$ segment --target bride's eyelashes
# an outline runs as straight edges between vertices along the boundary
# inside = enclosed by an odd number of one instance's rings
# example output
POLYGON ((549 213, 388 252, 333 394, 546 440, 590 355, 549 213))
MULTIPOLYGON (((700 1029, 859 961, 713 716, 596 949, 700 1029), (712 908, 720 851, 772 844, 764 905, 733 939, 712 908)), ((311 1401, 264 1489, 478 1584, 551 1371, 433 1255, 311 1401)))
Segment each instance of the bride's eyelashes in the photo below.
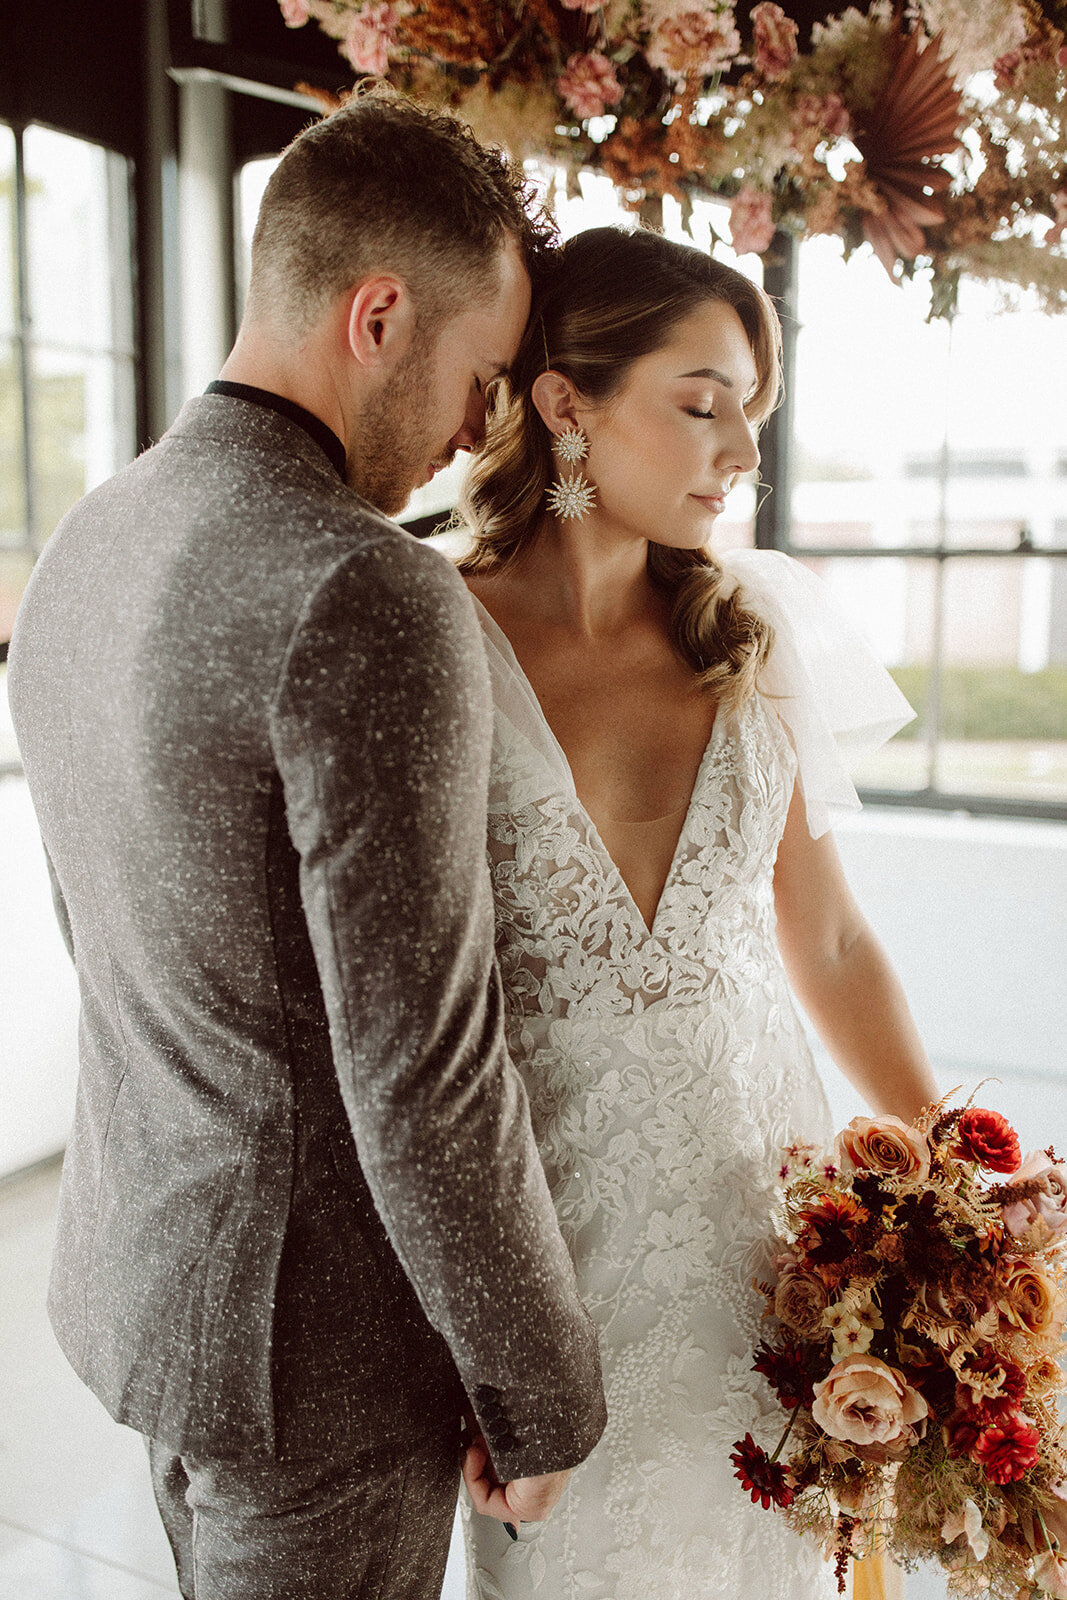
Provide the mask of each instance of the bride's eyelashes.
POLYGON ((685 410, 691 417, 707 420, 715 420, 717 414, 712 411, 704 411, 694 408, 686 407, 685 410))

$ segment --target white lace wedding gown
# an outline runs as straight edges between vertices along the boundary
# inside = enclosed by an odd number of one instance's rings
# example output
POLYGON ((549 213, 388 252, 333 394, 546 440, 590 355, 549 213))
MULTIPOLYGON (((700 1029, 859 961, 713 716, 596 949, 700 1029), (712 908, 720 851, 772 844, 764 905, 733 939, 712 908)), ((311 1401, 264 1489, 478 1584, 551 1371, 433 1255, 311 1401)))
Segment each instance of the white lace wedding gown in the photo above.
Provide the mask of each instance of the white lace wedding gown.
POLYGON ((763 1302, 751 1285, 767 1274, 769 1217, 780 1148, 796 1140, 823 1141, 830 1133, 826 1100, 789 992, 776 945, 771 873, 799 763, 812 831, 824 831, 827 803, 858 804, 838 748, 842 742, 862 754, 911 715, 891 681, 829 605, 821 583, 787 557, 748 551, 727 558, 749 599, 775 622, 777 642, 759 693, 738 716, 717 715, 653 925, 648 929, 576 794, 568 764, 503 633, 479 605, 497 703, 488 838, 511 1049, 528 1089, 534 1128, 584 1300, 599 1328, 609 1419, 606 1433, 546 1523, 521 1525, 517 1543, 462 1496, 470 1600, 812 1600, 837 1594, 831 1569, 772 1512, 753 1505, 731 1472, 730 1448, 747 1431, 773 1447, 783 1416, 752 1364, 763 1302))

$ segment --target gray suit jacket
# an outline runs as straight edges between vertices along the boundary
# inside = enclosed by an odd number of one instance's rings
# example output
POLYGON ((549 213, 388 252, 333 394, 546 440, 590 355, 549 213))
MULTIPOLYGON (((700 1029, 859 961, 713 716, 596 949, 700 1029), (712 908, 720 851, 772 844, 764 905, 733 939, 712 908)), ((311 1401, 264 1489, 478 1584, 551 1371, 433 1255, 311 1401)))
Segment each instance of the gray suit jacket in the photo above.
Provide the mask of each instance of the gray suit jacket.
POLYGON ((8 683, 19 740, 79 978, 81 1071, 75 1124, 65 1163, 49 1310, 66 1356, 115 1417, 185 1453, 231 1460, 271 1459, 412 1438, 471 1397, 504 1479, 575 1465, 592 1448, 606 1421, 594 1329, 581 1303, 536 1152, 523 1087, 504 1050, 484 838, 492 707, 480 634, 466 590, 452 568, 350 492, 301 426, 249 402, 212 394, 189 402, 162 441, 73 509, 48 544, 19 610, 8 683))

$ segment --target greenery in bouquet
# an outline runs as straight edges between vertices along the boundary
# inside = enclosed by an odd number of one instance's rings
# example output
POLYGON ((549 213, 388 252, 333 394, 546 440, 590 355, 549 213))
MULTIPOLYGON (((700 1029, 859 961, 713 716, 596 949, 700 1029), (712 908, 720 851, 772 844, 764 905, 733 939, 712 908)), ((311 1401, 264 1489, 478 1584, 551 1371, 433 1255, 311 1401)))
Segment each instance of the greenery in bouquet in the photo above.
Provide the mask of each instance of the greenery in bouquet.
POLYGON ((837 1568, 841 1589, 848 1560, 886 1549, 903 1565, 934 1558, 948 1570, 949 1593, 1013 1599, 1047 1594, 1067 1598, 1067 1430, 1057 1412, 1067 1381, 1061 1362, 1067 1303, 1067 1170, 1051 1148, 1021 1160, 1017 1135, 999 1113, 969 1106, 955 1111, 942 1102, 910 1125, 892 1116, 854 1119, 825 1152, 797 1146, 784 1153, 782 1203, 774 1282, 758 1286, 767 1298, 768 1332, 754 1358, 785 1411, 782 1439, 771 1454, 746 1434, 731 1458, 742 1487, 765 1508, 778 1508, 796 1530, 817 1537, 837 1568))
POLYGON ((717 195, 729 200, 731 241, 736 252, 767 252, 779 227, 797 235, 838 234, 849 251, 867 240, 893 277, 931 267, 934 313, 952 310, 960 273, 1037 287, 1048 310, 1067 309, 1067 0, 869 0, 861 8, 839 5, 811 27, 808 0, 795 18, 771 0, 542 0, 278 0, 287 23, 298 27, 312 18, 334 38, 356 73, 382 76, 422 98, 453 107, 483 135, 512 151, 565 169, 571 183, 582 168, 604 171, 638 212, 671 194, 687 216, 696 197, 717 195))

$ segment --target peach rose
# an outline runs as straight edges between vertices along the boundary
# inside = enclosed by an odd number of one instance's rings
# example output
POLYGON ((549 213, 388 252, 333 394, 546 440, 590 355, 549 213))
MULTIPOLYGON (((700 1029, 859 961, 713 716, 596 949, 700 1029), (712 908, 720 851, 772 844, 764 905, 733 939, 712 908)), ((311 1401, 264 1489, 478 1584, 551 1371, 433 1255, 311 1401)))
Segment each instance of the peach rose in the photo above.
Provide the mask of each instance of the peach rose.
POLYGON ((865 1354, 849 1356, 835 1364, 826 1379, 814 1385, 813 1421, 830 1437, 863 1447, 878 1445, 893 1451, 903 1451, 925 1431, 925 1421, 930 1413, 926 1400, 906 1382, 903 1376, 878 1358, 865 1354))
POLYGON ((786 1265, 781 1272, 775 1289, 774 1312, 782 1323, 805 1338, 817 1338, 824 1335, 823 1314, 829 1299, 827 1288, 822 1279, 793 1263, 786 1265))
POLYGON ((1002 1264, 999 1277, 1001 1292, 997 1304, 1003 1320, 1014 1327, 1042 1337, 1060 1338, 1067 1320, 1067 1299, 1062 1288, 1034 1262, 1021 1259, 1010 1259, 1002 1264))
POLYGON ((1005 1203, 1002 1208, 1005 1226, 1014 1237, 1019 1238, 1035 1229, 1035 1241, 1039 1246, 1047 1244, 1067 1227, 1067 1165, 1054 1165, 1042 1151, 1028 1153, 1020 1168, 1007 1180, 1006 1189, 1040 1179, 1043 1187, 1041 1192, 1029 1198, 1005 1203))
POLYGON ((901 1119, 889 1114, 878 1118, 855 1117, 838 1136, 834 1144, 834 1153, 843 1172, 866 1171, 923 1179, 930 1174, 930 1150, 926 1138, 901 1119))

